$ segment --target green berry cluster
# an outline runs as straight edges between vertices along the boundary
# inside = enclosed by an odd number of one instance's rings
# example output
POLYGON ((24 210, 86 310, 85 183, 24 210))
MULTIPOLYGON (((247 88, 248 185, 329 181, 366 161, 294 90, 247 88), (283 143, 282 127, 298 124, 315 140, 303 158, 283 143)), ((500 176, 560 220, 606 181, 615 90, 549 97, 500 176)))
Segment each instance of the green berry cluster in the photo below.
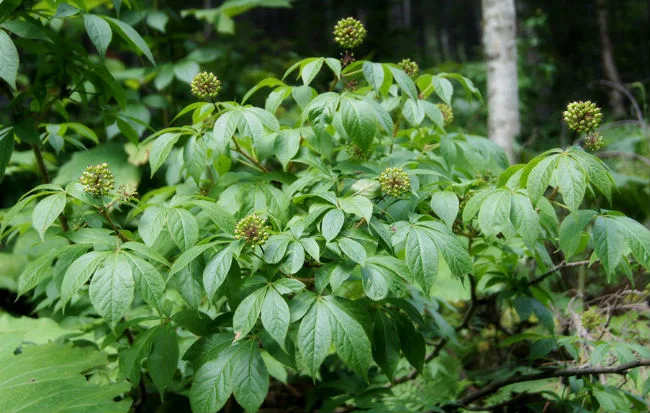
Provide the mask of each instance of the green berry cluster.
POLYGON ((579 133, 587 133, 595 131, 599 126, 602 120, 603 115, 600 108, 594 103, 590 101, 577 101, 569 104, 563 114, 564 118, 569 128, 579 133))
POLYGON ((405 171, 402 168, 395 167, 386 169, 379 175, 379 182, 383 193, 395 197, 402 196, 410 190, 410 179, 405 171))
POLYGON ((591 307, 582 313, 581 318, 581 322, 584 327, 589 330, 594 330, 599 326, 601 322, 601 318, 598 312, 595 307, 591 307))
POLYGON ((404 59, 398 63, 398 66, 408 75, 413 78, 417 76, 419 72, 419 66, 416 62, 411 60, 412 59, 404 59))
POLYGON ((112 173, 108 168, 107 162, 95 165, 90 165, 85 169, 80 178, 79 181, 83 186, 84 192, 97 196, 104 196, 114 189, 114 177, 112 173))
POLYGON ((192 94, 197 98, 202 100, 215 98, 218 94, 221 88, 221 83, 218 79, 217 76, 210 72, 199 72, 193 79, 190 85, 192 94))
POLYGON ((117 190, 117 194, 120 200, 124 202, 131 201, 135 199, 137 197, 138 193, 136 189, 133 185, 127 184, 123 185, 120 185, 117 190))
POLYGON ((596 130, 587 134, 584 140, 584 146, 592 151, 596 151, 602 148, 604 144, 604 139, 596 130))
POLYGON ((266 219, 254 214, 249 214, 238 222, 235 227, 234 234, 236 239, 244 239, 246 243, 251 244, 252 246, 264 244, 269 237, 269 227, 265 225, 266 219))
POLYGON ((367 32, 362 23, 358 20, 352 17, 348 17, 338 21, 334 28, 333 35, 334 33, 334 39, 341 47, 351 49, 360 45, 364 40, 367 32))
POLYGON ((451 124, 454 120, 454 115, 453 110, 449 105, 442 103, 440 103, 436 105, 441 112, 443 116, 444 127, 446 127, 451 124))

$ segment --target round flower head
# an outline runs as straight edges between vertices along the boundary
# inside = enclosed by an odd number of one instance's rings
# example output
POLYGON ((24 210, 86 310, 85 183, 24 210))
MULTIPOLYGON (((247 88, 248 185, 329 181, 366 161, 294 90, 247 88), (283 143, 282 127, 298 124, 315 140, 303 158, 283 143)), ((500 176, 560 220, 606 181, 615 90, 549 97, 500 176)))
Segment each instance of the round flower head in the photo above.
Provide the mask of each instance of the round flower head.
POLYGON ((592 330, 598 327, 601 321, 600 316, 598 312, 595 307, 592 307, 582 313, 581 318, 581 322, 583 326, 587 329, 592 330))
POLYGON ((401 196, 410 190, 410 179, 407 174, 402 168, 395 167, 386 169, 379 175, 379 182, 383 193, 395 197, 401 196))
POLYGON ((104 196, 114 189, 114 177, 112 173, 108 168, 107 162, 95 165, 89 165, 82 174, 79 181, 83 186, 84 192, 97 196, 104 196))
POLYGON ((405 73, 411 77, 413 77, 417 76, 419 72, 419 68, 418 64, 414 61, 412 61, 409 59, 404 59, 398 63, 398 65, 405 73))
POLYGON ((236 239, 244 239, 246 243, 251 244, 252 246, 264 244, 270 235, 268 226, 265 226, 266 220, 263 218, 254 214, 250 214, 238 222, 235 227, 234 234, 236 239))
POLYGON ((598 132, 594 131, 587 134, 584 140, 584 144, 585 148, 589 149, 592 151, 596 151, 602 148, 604 144, 604 139, 598 132))
POLYGON ((594 131, 599 127, 603 116, 600 108, 594 103, 590 101, 577 101, 569 104, 563 114, 563 115, 568 127, 573 130, 580 133, 588 133, 594 131))
POLYGON ((436 105, 441 112, 443 116, 444 127, 446 127, 452 123, 454 119, 454 115, 453 110, 449 105, 442 103, 438 103, 440 104, 436 104, 436 105))
POLYGON ((338 21, 334 28, 333 35, 334 33, 334 39, 342 48, 354 48, 360 45, 364 40, 367 32, 362 23, 358 20, 351 17, 347 17, 338 21))
POLYGON ((190 85, 192 94, 199 99, 212 99, 217 96, 221 88, 221 83, 218 79, 217 76, 210 72, 200 72, 195 76, 190 85))
POLYGON ((127 184, 125 185, 120 185, 117 190, 117 193, 121 201, 125 202, 134 200, 137 196, 138 194, 136 189, 133 185, 127 184))

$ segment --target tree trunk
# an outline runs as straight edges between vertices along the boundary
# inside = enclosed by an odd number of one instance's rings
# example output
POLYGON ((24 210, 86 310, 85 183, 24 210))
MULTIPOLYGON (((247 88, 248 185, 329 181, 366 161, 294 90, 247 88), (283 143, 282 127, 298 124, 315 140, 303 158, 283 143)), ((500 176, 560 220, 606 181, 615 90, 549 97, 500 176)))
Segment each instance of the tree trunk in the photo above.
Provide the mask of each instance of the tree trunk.
MULTIPOLYGON (((598 18, 599 31, 600 35, 601 57, 604 73, 607 80, 618 84, 622 83, 620 77, 614 58, 613 52, 613 48, 610 37, 608 27, 608 14, 606 0, 597 0, 598 18)), ((613 111, 613 115, 617 118, 621 118, 625 116, 625 108, 623 102, 623 96, 619 91, 613 88, 609 88, 609 102, 613 111)))
POLYGON ((483 42, 487 69, 488 105, 488 137, 503 149, 511 162, 514 158, 514 144, 515 138, 520 132, 520 124, 517 67, 516 30, 516 16, 514 0, 482 0, 483 20, 483 42))

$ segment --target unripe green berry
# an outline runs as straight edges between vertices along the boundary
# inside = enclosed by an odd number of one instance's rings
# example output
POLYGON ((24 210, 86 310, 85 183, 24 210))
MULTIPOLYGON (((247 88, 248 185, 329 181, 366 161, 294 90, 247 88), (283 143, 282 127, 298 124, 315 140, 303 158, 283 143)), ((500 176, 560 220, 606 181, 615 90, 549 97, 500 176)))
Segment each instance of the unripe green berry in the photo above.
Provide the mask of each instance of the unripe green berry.
POLYGON ((588 133, 596 130, 600 125, 603 116, 600 108, 594 103, 590 101, 577 101, 569 104, 563 114, 563 115, 568 127, 573 130, 580 133, 588 133))
POLYGON ((218 79, 217 76, 210 72, 200 72, 195 76, 190 85, 192 94, 197 98, 202 100, 215 98, 218 94, 221 88, 221 83, 218 79))
POLYGON ((417 76, 419 72, 419 65, 414 61, 409 60, 411 59, 404 59, 398 63, 398 66, 408 75, 413 78, 417 76))
POLYGON ((80 178, 79 181, 83 186, 84 192, 97 196, 104 196, 114 189, 114 177, 112 173, 108 168, 107 162, 95 165, 90 165, 85 169, 80 178))
POLYGON ((334 39, 342 48, 354 48, 360 45, 364 40, 367 32, 362 23, 358 20, 351 17, 347 17, 338 21, 334 28, 333 35, 334 33, 334 39))
POLYGON ((441 112, 443 116, 444 127, 446 127, 452 123, 454 119, 454 115, 453 110, 449 105, 442 103, 440 103, 436 105, 441 112))
POLYGON ((238 222, 235 227, 234 233, 235 239, 242 239, 247 243, 253 246, 258 245, 263 245, 269 237, 269 227, 265 225, 266 221, 267 220, 255 214, 250 214, 238 222))
POLYGON ((601 318, 598 312, 595 307, 592 307, 582 313, 581 318, 581 322, 584 328, 589 330, 593 330, 597 328, 601 322, 601 318))
POLYGON ((596 130, 587 134, 584 140, 584 147, 592 151, 596 151, 602 148, 604 144, 604 139, 596 130))
POLYGON ((395 167, 386 169, 379 175, 379 182, 383 193, 395 197, 399 197, 410 191, 410 179, 407 173, 402 168, 395 167))

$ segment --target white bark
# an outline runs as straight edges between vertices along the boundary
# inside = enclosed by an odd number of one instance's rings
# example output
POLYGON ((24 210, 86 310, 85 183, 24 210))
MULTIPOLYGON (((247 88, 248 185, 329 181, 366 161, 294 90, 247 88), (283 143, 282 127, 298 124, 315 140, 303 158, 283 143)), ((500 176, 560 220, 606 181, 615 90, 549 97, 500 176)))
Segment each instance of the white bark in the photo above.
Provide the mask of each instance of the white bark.
POLYGON ((488 137, 504 150, 511 162, 514 158, 514 139, 520 132, 520 123, 517 70, 516 27, 516 16, 514 0, 482 0, 483 18, 483 40, 487 69, 488 105, 488 137))

